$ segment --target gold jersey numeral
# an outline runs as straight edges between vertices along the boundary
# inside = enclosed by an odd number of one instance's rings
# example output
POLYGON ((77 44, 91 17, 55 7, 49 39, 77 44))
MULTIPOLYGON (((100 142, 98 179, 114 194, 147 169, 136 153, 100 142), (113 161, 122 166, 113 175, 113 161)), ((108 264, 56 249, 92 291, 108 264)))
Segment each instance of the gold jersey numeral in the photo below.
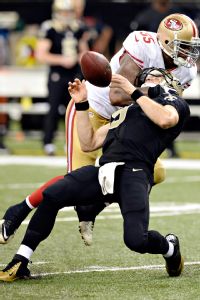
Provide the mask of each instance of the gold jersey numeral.
POLYGON ((128 108, 128 107, 129 106, 125 107, 121 109, 120 109, 112 114, 112 118, 116 119, 112 121, 110 125, 110 129, 116 128, 117 127, 125 120, 128 108))

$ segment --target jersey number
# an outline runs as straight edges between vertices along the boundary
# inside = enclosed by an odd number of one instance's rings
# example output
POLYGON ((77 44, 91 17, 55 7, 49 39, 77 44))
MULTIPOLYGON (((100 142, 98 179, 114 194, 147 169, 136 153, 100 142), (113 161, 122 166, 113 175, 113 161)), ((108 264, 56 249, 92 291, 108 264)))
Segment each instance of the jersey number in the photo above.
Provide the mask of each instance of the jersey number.
MULTIPOLYGON (((143 39, 144 42, 147 43, 151 43, 151 42, 155 43, 154 39, 153 38, 149 33, 145 32, 142 32, 141 30, 140 35, 142 35, 143 39)), ((139 41, 138 39, 137 41, 139 41)))
POLYGON ((110 125, 110 129, 116 128, 117 127, 125 120, 128 108, 129 107, 125 107, 125 108, 120 109, 112 114, 112 118, 116 119, 112 121, 110 125))

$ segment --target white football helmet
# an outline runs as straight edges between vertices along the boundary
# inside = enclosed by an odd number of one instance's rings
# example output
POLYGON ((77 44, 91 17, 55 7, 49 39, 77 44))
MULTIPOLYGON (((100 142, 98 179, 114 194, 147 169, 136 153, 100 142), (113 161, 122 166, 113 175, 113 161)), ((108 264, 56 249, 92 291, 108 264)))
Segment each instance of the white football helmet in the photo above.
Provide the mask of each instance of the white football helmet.
POLYGON ((199 50, 197 49, 200 45, 200 40, 197 26, 192 19, 187 16, 183 14, 176 13, 168 16, 163 19, 160 24, 158 28, 157 35, 159 44, 161 48, 167 55, 171 57, 176 65, 180 66, 184 66, 188 68, 192 67, 198 59, 199 55, 199 50))

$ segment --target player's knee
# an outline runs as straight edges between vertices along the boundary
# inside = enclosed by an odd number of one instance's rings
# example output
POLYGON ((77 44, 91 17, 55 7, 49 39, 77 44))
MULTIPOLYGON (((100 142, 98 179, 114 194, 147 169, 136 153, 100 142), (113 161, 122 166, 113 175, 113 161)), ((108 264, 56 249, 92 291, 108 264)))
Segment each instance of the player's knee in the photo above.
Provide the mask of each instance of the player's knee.
POLYGON ((140 234, 135 235, 131 234, 124 234, 124 242, 127 247, 132 251, 134 251, 142 254, 147 252, 146 251, 147 240, 144 234, 140 234))
POLYGON ((164 181, 166 177, 166 171, 164 167, 165 166, 161 166, 161 167, 155 169, 154 172, 154 184, 158 184, 164 181))

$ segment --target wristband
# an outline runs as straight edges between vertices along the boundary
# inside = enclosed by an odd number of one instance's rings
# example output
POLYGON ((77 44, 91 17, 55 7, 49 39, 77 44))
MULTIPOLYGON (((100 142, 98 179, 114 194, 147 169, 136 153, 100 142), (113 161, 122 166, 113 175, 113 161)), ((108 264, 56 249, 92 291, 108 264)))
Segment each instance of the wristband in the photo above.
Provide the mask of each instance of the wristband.
POLYGON ((137 98, 138 100, 141 96, 145 96, 144 95, 140 90, 136 89, 131 95, 132 100, 137 101, 137 98))
POLYGON ((87 101, 83 101, 85 102, 75 103, 75 107, 77 111, 85 111, 89 109, 89 102, 87 101))

